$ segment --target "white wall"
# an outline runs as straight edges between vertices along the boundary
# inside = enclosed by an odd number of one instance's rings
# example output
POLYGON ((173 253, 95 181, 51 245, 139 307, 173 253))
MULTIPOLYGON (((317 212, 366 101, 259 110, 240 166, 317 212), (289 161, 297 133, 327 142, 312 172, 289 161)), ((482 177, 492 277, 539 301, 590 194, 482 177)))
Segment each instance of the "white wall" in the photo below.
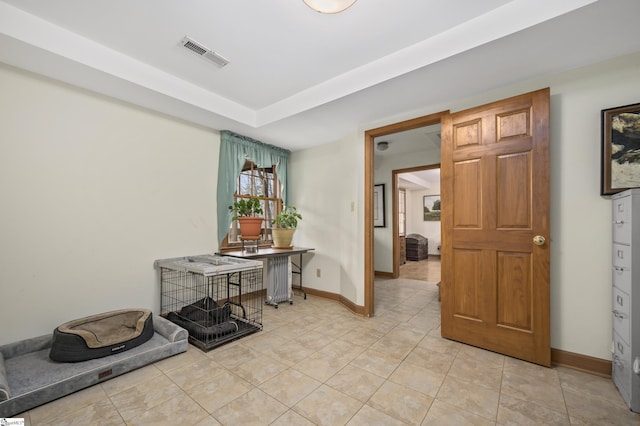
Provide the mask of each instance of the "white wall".
MULTIPOLYGON (((385 211, 386 219, 384 228, 374 228, 374 271, 393 273, 393 236, 392 221, 393 217, 392 194, 392 174, 393 170, 437 164, 440 163, 440 155, 439 150, 432 150, 434 149, 415 153, 404 153, 391 156, 386 156, 376 159, 374 166, 374 184, 385 184, 385 211)), ((408 233, 412 233, 409 221, 410 218, 408 213, 407 218, 407 229, 408 233)), ((412 200, 407 199, 407 209, 415 210, 415 207, 410 206, 412 200)), ((409 191, 406 196, 409 198, 409 191)))
POLYGON ((640 54, 627 57, 562 75, 552 84, 552 112, 551 190, 552 212, 551 306, 552 346, 558 348, 610 360, 612 322, 611 317, 611 201, 600 196, 601 132, 600 109, 640 102, 640 54))
POLYGON ((304 286, 339 294, 360 305, 364 305, 362 279, 363 257, 355 255, 360 251, 364 239, 362 223, 363 185, 363 156, 355 142, 358 137, 354 134, 344 140, 292 153, 289 164, 290 168, 289 174, 291 203, 297 206, 303 216, 294 237, 295 246, 312 247, 316 250, 305 258, 303 273, 304 286), (316 275, 320 268, 320 278, 316 275))
POLYGON ((129 307, 159 309, 159 283, 153 265, 155 259, 212 252, 217 248, 215 197, 219 144, 219 134, 171 118, 5 66, 0 64, 0 188, 2 209, 0 224, 0 307, 2 318, 0 344, 48 333, 63 322, 98 312, 129 307))

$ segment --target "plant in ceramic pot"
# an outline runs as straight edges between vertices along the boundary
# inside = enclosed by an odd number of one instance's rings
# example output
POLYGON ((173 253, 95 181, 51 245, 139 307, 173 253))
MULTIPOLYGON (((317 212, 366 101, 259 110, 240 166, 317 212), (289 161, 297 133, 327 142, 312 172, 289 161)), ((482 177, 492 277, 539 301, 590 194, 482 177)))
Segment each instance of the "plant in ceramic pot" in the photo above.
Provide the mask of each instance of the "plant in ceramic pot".
POLYGON ((302 219, 301 215, 294 206, 287 206, 285 205, 282 211, 277 215, 273 221, 272 236, 273 234, 273 248, 292 248, 291 242, 295 231, 297 227, 298 221, 302 219))
POLYGON ((240 233, 243 238, 248 239, 259 239, 260 236, 263 217, 262 218, 263 211, 261 203, 259 199, 255 197, 251 197, 247 198, 241 198, 234 202, 235 203, 228 207, 233 215, 232 220, 238 220, 240 228, 240 233))

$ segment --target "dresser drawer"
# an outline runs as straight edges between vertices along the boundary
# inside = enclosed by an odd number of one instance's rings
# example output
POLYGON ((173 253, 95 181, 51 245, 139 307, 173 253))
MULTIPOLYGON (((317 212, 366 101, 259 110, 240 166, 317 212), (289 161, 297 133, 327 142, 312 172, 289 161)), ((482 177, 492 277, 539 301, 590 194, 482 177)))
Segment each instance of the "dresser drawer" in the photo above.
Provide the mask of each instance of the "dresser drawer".
POLYGON ((613 247, 612 257, 613 265, 626 268, 631 268, 631 247, 627 245, 615 243, 614 242, 613 247))
POLYGON ((631 197, 621 197, 621 198, 613 200, 613 210, 612 214, 613 226, 613 241, 623 243, 629 244, 631 239, 631 197))
POLYGON ((614 286, 620 289, 625 292, 631 292, 631 271, 628 269, 621 269, 614 266, 613 271, 613 282, 614 286))
POLYGON ((613 315, 613 329, 626 343, 630 343, 630 298, 628 295, 616 287, 613 287, 613 307, 612 311, 613 315))
POLYGON ((629 346, 614 331, 613 335, 614 341, 614 351, 612 365, 612 378, 626 402, 629 404, 631 395, 632 372, 631 363, 631 352, 629 346))
POLYGON ((613 268, 612 275, 613 284, 624 292, 628 294, 631 292, 631 281, 632 277, 631 270, 631 247, 619 244, 613 244, 612 264, 613 268))

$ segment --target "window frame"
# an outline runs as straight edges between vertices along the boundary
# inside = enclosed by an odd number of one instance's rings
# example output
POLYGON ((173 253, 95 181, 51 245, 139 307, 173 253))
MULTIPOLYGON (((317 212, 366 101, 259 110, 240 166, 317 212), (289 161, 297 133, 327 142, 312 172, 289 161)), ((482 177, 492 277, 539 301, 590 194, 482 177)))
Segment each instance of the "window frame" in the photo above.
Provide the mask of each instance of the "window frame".
MULTIPOLYGON (((258 242, 258 247, 270 247, 272 243, 271 229, 273 220, 283 209, 283 197, 284 185, 279 180, 275 165, 266 168, 258 167, 252 160, 246 160, 241 172, 236 179, 236 190, 233 196, 233 202, 242 199, 257 197, 261 202, 263 210, 263 222, 261 228, 261 238, 258 242), (267 189, 272 188, 274 193, 269 196, 262 194, 255 194, 262 189, 267 189), (243 186, 243 179, 249 179, 248 186, 243 186), (256 184, 256 180, 262 180, 261 189, 256 184), (273 203, 273 209, 271 210, 267 207, 267 203, 273 203)), ((231 221, 228 232, 223 241, 221 251, 228 251, 235 250, 243 246, 239 236, 239 227, 237 219, 236 221, 231 221), (229 240, 233 235, 234 241, 229 240)))
POLYGON ((398 190, 398 236, 406 236, 406 191, 403 187, 398 190))

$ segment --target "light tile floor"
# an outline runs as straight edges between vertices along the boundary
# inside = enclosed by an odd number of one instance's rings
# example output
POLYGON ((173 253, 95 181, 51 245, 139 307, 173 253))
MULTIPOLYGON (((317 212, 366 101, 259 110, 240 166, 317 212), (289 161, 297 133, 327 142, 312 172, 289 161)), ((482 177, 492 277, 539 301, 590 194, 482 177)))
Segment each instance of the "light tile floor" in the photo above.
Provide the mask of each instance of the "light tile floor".
POLYGON ((410 279, 376 280, 376 316, 370 319, 355 316, 338 303, 311 296, 306 300, 296 296, 293 305, 283 304, 277 309, 265 305, 263 313, 264 330, 260 332, 206 353, 192 346, 187 352, 142 368, 24 413, 27 425, 293 425, 605 425, 639 425, 640 416, 628 410, 611 380, 563 368, 545 368, 440 338, 440 311, 436 285, 410 279))
POLYGON ((427 259, 416 261, 407 260, 404 264, 400 265, 399 270, 399 277, 402 278, 427 281, 432 282, 439 282, 441 275, 441 267, 440 256, 433 255, 429 255, 427 259))

